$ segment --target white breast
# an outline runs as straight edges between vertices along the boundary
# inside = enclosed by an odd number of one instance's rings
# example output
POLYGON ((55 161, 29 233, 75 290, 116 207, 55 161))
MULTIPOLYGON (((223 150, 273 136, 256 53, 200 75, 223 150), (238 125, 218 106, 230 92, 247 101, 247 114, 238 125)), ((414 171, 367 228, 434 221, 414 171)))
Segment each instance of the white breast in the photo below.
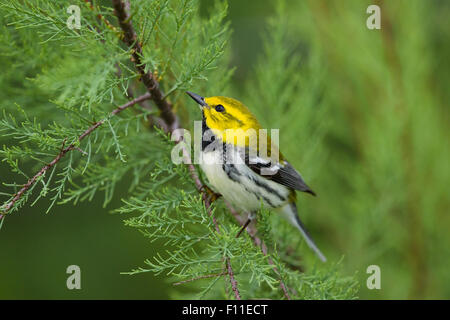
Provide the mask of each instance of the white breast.
MULTIPOLYGON (((251 170, 248 166, 243 163, 224 163, 223 158, 222 150, 216 150, 201 153, 202 159, 200 165, 214 190, 219 193, 236 208, 248 212, 257 211, 261 206, 261 201, 268 207, 276 208, 286 204, 289 193, 289 189, 277 183, 260 176, 251 170)), ((235 158, 240 154, 236 150, 232 150, 230 155, 235 158)), ((226 148, 230 151, 230 146, 226 148)))

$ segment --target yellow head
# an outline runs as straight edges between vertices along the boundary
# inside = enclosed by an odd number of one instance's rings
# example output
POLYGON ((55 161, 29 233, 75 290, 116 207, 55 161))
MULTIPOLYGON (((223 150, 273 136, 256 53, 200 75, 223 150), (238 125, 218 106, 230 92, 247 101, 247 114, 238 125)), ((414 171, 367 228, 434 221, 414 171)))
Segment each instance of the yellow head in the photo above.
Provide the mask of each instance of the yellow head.
POLYGON ((270 138, 266 135, 267 131, 260 131, 261 126, 255 117, 245 105, 239 101, 231 98, 221 96, 203 97, 191 92, 186 92, 190 97, 200 105, 207 127, 212 130, 216 137, 220 138, 225 142, 248 147, 251 140, 250 135, 254 133, 255 140, 253 141, 257 144, 258 151, 263 147, 267 150, 267 154, 271 155, 271 145, 270 138))
POLYGON ((261 128, 261 127, 257 120, 246 106, 237 100, 231 98, 219 96, 209 97, 204 98, 196 94, 190 92, 186 92, 200 105, 207 125, 212 131, 224 131, 228 129, 238 129, 247 130, 251 128, 257 130, 261 128))
POLYGON ((202 110, 203 115, 207 126, 217 137, 228 143, 240 144, 244 144, 248 146, 248 137, 244 136, 252 129, 256 131, 256 134, 261 127, 259 123, 247 107, 237 100, 230 98, 221 96, 205 97, 200 96, 191 92, 186 93, 197 102, 202 110), (231 139, 234 141, 229 141, 231 139))

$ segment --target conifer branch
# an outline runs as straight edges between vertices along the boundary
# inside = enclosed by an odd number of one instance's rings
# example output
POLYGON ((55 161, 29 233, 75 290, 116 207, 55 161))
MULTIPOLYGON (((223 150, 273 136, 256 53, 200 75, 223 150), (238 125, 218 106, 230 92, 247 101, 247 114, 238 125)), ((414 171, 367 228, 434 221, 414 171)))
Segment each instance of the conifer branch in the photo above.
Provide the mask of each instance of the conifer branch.
MULTIPOLYGON (((289 292, 296 297, 314 298, 350 296, 348 292, 340 292, 342 285, 332 285, 336 278, 325 279, 318 274, 307 280, 295 276, 297 271, 285 268, 284 262, 267 248, 270 239, 263 238, 257 231, 267 226, 252 224, 245 229, 251 239, 238 239, 227 233, 225 222, 217 219, 209 193, 205 190, 198 167, 192 164, 189 147, 182 149, 186 167, 173 164, 166 158, 169 145, 152 142, 151 135, 141 133, 142 122, 147 129, 155 125, 173 137, 181 126, 178 120, 182 115, 173 108, 167 97, 188 87, 198 80, 208 80, 209 91, 222 92, 232 73, 226 63, 219 64, 229 34, 225 24, 226 4, 219 4, 208 19, 198 16, 199 3, 195 1, 183 0, 139 1, 139 9, 130 10, 130 0, 111 0, 113 15, 106 14, 91 0, 83 0, 91 12, 86 27, 79 31, 62 33, 66 28, 64 15, 55 14, 50 16, 47 12, 56 12, 52 1, 43 1, 45 8, 30 6, 30 1, 19 2, 4 0, 11 15, 10 20, 20 28, 34 28, 48 37, 44 43, 46 51, 63 49, 55 40, 67 42, 77 39, 92 53, 92 57, 74 55, 64 60, 65 64, 45 74, 35 73, 44 80, 43 100, 54 94, 59 107, 75 115, 84 125, 79 127, 79 121, 69 126, 60 125, 58 117, 51 126, 31 122, 25 113, 26 121, 18 124, 13 116, 0 124, 0 130, 26 144, 7 147, 0 152, 15 171, 26 176, 22 179, 28 184, 9 184, 15 187, 4 204, 0 204, 0 220, 4 209, 8 214, 22 206, 41 182, 45 185, 33 204, 50 192, 57 190, 52 203, 62 198, 65 184, 71 180, 72 173, 80 174, 84 186, 73 185, 61 203, 91 200, 100 190, 105 192, 105 205, 114 196, 115 184, 128 178, 125 173, 132 173, 130 197, 118 212, 143 213, 139 216, 130 218, 126 225, 144 229, 144 235, 153 239, 166 239, 166 244, 176 249, 167 250, 168 257, 156 256, 154 262, 146 261, 150 269, 139 268, 131 273, 152 271, 158 274, 165 271, 184 280, 173 284, 178 285, 201 279, 208 279, 209 284, 202 292, 201 298, 220 280, 225 281, 225 297, 241 299, 240 291, 269 290, 271 297, 280 297, 280 288, 286 299, 290 299, 289 292), (104 120, 94 123, 101 111, 95 107, 107 98, 117 99, 117 92, 123 93, 128 103, 113 110, 104 120), (39 161, 43 156, 50 160, 39 165, 40 170, 32 179, 19 168, 20 157, 27 156, 39 161), (136 102, 144 108, 129 108, 140 116, 122 117, 113 123, 110 118, 136 102), (56 181, 57 188, 49 188, 52 178, 58 167, 67 163, 67 169, 55 175, 63 177, 56 181), (72 167, 73 150, 87 156, 86 161, 81 160, 79 167, 72 167), (126 155, 128 162, 126 166, 110 155, 112 147, 118 155, 126 155), (102 124, 108 124, 113 134, 94 132, 102 124), (144 45, 155 39, 152 54, 144 55, 144 45), (121 129, 125 133, 120 145, 116 129, 121 129), (71 75, 73 70, 88 70, 75 77, 71 75), (87 116, 84 110, 75 108, 79 104, 89 107, 87 116), (114 33, 112 41, 105 34, 109 29, 114 33), (244 269, 251 273, 251 277, 240 276, 244 269), (138 90, 139 82, 132 79, 141 80, 146 87, 138 90), (112 65, 118 67, 118 74, 114 78, 112 65), (130 59, 131 64, 124 63, 123 49, 126 53, 125 60, 130 59), (135 99, 140 90, 148 93, 135 99), (176 178, 180 184, 174 186, 171 180, 176 178), (301 287, 300 296, 293 288, 301 287), (179 186, 189 184, 188 190, 179 186), (93 65, 99 66, 98 70, 92 70, 93 65), (91 161, 91 155, 96 155, 95 161, 91 161), (60 70, 69 70, 62 75, 60 70), (84 138, 82 150, 80 142, 84 138)), ((277 42, 276 50, 269 53, 281 54, 280 58, 274 59, 266 53, 268 62, 277 61, 262 71, 254 85, 258 94, 252 103, 283 97, 290 100, 300 78, 290 81, 287 89, 263 94, 258 86, 279 75, 280 63, 288 59, 286 47, 277 42)), ((240 226, 244 223, 245 218, 230 206, 228 211, 240 226)), ((26 45, 31 33, 25 33, 20 38, 26 45)), ((23 95, 34 97, 33 92, 27 90, 23 95)), ((276 29, 279 35, 284 34, 285 29, 276 29)), ((293 78, 289 72, 285 78, 293 78)), ((22 73, 16 76, 21 81, 22 73)))
POLYGON ((118 20, 119 25, 123 32, 122 40, 131 49, 132 55, 131 59, 140 75, 143 82, 149 92, 152 96, 152 100, 161 112, 161 117, 167 124, 170 131, 178 127, 178 121, 177 117, 173 111, 170 103, 164 99, 164 95, 159 86, 158 82, 154 77, 153 73, 145 70, 145 65, 142 61, 143 53, 142 47, 137 38, 136 33, 132 25, 130 17, 127 11, 127 6, 123 0, 112 0, 115 14, 118 20))
POLYGON ((226 258, 226 262, 228 274, 230 278, 231 286, 232 284, 232 289, 234 293, 237 300, 241 300, 240 295, 238 288, 238 284, 234 276, 233 269, 232 271, 231 263, 229 258, 226 258))
MULTIPOLYGON (((220 233, 219 225, 216 219, 211 212, 211 204, 208 195, 206 191, 204 191, 204 186, 199 177, 195 168, 195 166, 191 163, 188 151, 183 147, 183 155, 186 161, 185 163, 188 163, 188 167, 190 175, 196 186, 199 193, 201 193, 203 198, 204 204, 209 216, 211 216, 215 227, 215 232, 220 233)), ((241 300, 238 288, 238 284, 234 276, 233 270, 230 261, 228 257, 226 259, 226 267, 228 276, 229 276, 233 291, 237 300, 241 300)), ((181 137, 177 138, 177 143, 181 141, 181 137)))
MULTIPOLYGON (((64 139, 63 145, 59 153, 50 163, 46 165, 30 179, 28 181, 15 195, 8 203, 4 205, 3 213, 6 214, 14 205, 35 182, 42 176, 50 169, 56 165, 67 153, 78 148, 75 142, 64 148, 65 142, 64 139)), ((122 105, 113 110, 108 118, 108 119, 116 115, 126 109, 134 105, 143 101, 151 98, 151 93, 147 93, 122 105)), ((95 130, 103 124, 107 120, 106 118, 96 122, 82 133, 78 138, 78 142, 82 141, 85 137, 89 135, 95 130)), ((0 219, 4 216, 0 215, 0 219)))
MULTIPOLYGON (((143 62, 143 51, 142 46, 139 42, 129 14, 129 2, 121 0, 112 0, 115 16, 117 17, 119 26, 122 31, 120 38, 131 50, 131 59, 138 73, 148 92, 113 110, 108 118, 99 121, 95 123, 83 132, 78 138, 78 142, 82 140, 89 135, 111 117, 119 113, 129 107, 147 100, 152 100, 160 112, 160 120, 157 124, 166 132, 172 132, 180 127, 177 115, 173 112, 171 104, 165 99, 166 95, 161 90, 158 82, 151 71, 146 71, 146 66, 143 62)), ((48 170, 52 168, 68 153, 73 150, 78 150, 82 153, 84 153, 75 142, 66 147, 63 145, 60 152, 57 155, 50 163, 46 165, 27 182, 4 207, 3 212, 7 213, 15 204, 48 170)), ((219 223, 216 218, 212 215, 211 208, 211 204, 207 193, 203 188, 204 185, 200 179, 195 167, 191 162, 188 150, 183 149, 190 175, 199 193, 201 193, 206 210, 212 219, 217 233, 220 233, 219 223)), ((241 298, 238 287, 238 283, 234 275, 229 257, 224 257, 225 269, 223 273, 218 275, 228 275, 235 298, 240 300, 241 298)), ((253 235, 247 229, 255 244, 263 250, 264 255, 267 255, 267 249, 264 244, 256 235, 256 229, 253 235)), ((102 15, 98 13, 97 18, 103 22, 110 29, 115 32, 119 31, 102 15)), ((280 279, 280 284, 286 297, 290 299, 284 284, 280 279)), ((92 11, 96 11, 90 0, 84 0, 92 11)), ((235 214, 233 214, 237 221, 241 223, 235 214)), ((182 137, 176 141, 180 142, 182 137)), ((276 266, 273 270, 277 271, 276 266)), ((176 284, 184 283, 183 281, 176 284)), ((0 219, 4 216, 0 215, 0 219)))
MULTIPOLYGON (((245 229, 253 241, 256 247, 260 247, 262 252, 264 256, 268 256, 268 249, 266 245, 262 239, 257 236, 257 231, 256 226, 251 224, 245 229)), ((280 277, 280 288, 282 289, 283 293, 287 300, 291 300, 290 296, 288 292, 288 288, 284 282, 281 278, 281 275, 278 269, 275 265, 272 259, 268 257, 269 264, 273 265, 274 272, 280 277)), ((226 201, 226 205, 230 212, 238 222, 240 225, 244 225, 246 221, 239 213, 235 211, 233 207, 226 201)))
MULTIPOLYGON (((97 18, 105 24, 109 29, 116 33, 119 33, 119 31, 110 23, 108 19, 105 18, 102 14, 98 13, 97 16, 97 18)), ((95 11, 94 4, 93 6, 92 0, 84 0, 88 6, 90 10, 95 11)))
MULTIPOLYGON (((209 216, 211 216, 215 227, 215 232, 220 233, 219 225, 216 219, 211 212, 211 204, 207 193, 204 189, 204 186, 199 177, 195 167, 191 162, 188 151, 184 148, 182 148, 183 156, 188 167, 190 175, 195 184, 196 187, 199 193, 201 193, 203 198, 204 204, 209 216)), ((229 276, 232 288, 233 291, 237 300, 241 300, 240 294, 238 288, 238 284, 234 276, 233 270, 229 259, 227 256, 226 260, 226 267, 228 276, 229 276)), ((181 135, 180 137, 177 137, 176 142, 179 143, 182 139, 181 135)))
MULTIPOLYGON (((112 0, 115 11, 114 11, 120 26, 124 33, 122 39, 128 47, 132 48, 132 61, 140 75, 143 82, 147 89, 152 94, 151 98, 161 112, 161 117, 167 125, 166 131, 170 132, 179 128, 179 123, 176 115, 173 113, 171 104, 164 99, 164 95, 160 89, 158 81, 154 78, 153 73, 149 71, 145 71, 145 66, 142 62, 142 58, 143 54, 141 46, 137 39, 137 35, 132 25, 130 17, 127 10, 127 4, 121 0, 112 0)), ((195 168, 191 163, 187 150, 183 149, 184 158, 186 158, 191 176, 198 189, 203 195, 204 202, 209 215, 211 216, 211 210, 209 201, 206 193, 201 191, 203 185, 199 178, 195 168)), ((233 290, 235 293, 236 299, 240 300, 240 295, 237 286, 237 282, 234 276, 232 268, 228 258, 226 261, 228 273, 233 290)), ((215 225, 216 233, 220 231, 215 217, 212 218, 215 225)), ((181 137, 176 141, 181 142, 181 137)))
MULTIPOLYGON (((220 233, 219 225, 217 221, 213 215, 212 217, 211 208, 211 204, 208 195, 206 191, 204 191, 203 185, 201 181, 198 176, 197 172, 194 166, 189 162, 189 168, 190 174, 195 183, 197 187, 199 192, 202 194, 204 203, 208 213, 212 218, 217 233, 220 233)), ((230 261, 230 259, 226 256, 226 265, 227 273, 230 279, 231 286, 237 300, 241 300, 240 294, 238 288, 238 284, 234 276, 234 273, 230 261)), ((183 148, 184 155, 188 157, 185 149, 183 148)))

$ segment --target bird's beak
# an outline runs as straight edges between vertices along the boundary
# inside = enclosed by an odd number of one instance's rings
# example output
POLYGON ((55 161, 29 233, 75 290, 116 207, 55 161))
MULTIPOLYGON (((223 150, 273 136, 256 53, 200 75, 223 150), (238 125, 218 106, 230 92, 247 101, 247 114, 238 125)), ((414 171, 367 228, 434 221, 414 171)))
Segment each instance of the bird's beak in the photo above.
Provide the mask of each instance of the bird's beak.
POLYGON ((204 107, 208 107, 209 109, 209 105, 204 101, 204 97, 201 96, 197 94, 187 91, 185 92, 196 102, 201 106, 204 107))

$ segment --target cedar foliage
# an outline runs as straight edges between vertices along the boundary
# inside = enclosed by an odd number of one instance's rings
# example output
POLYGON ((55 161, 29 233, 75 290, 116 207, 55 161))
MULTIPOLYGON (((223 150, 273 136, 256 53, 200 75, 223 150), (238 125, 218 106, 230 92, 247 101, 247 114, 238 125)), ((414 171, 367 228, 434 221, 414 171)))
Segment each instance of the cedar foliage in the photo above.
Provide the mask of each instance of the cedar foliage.
POLYGON ((132 0, 129 13, 142 50, 141 61, 154 76, 183 127, 192 129, 194 120, 200 120, 198 109, 183 91, 188 90, 209 96, 223 95, 236 97, 250 107, 266 128, 280 128, 280 142, 283 152, 320 196, 316 199, 300 196, 298 202, 300 214, 331 262, 319 264, 300 237, 284 220, 262 208, 257 220, 258 236, 268 248, 267 256, 248 234, 234 238, 241 226, 220 199, 208 212, 186 166, 172 164, 169 154, 174 145, 168 133, 157 128, 160 112, 151 99, 143 101, 114 116, 109 115, 115 108, 147 92, 131 56, 132 52, 123 42, 122 33, 110 1, 71 1, 81 7, 81 30, 69 30, 66 25, 68 3, 56 0, 1 0, 0 64, 4 67, 0 76, 2 118, 0 122, 1 158, 17 177, 12 181, 3 181, 2 201, 5 206, 31 177, 70 144, 75 146, 30 187, 2 219, 2 225, 15 222, 12 217, 21 207, 41 201, 48 203, 48 213, 56 205, 101 199, 105 208, 124 216, 125 226, 135 228, 161 248, 136 268, 130 267, 130 274, 149 273, 167 277, 173 298, 236 298, 225 261, 230 262, 241 298, 287 298, 280 285, 285 283, 290 299, 349 299, 357 297, 358 286, 354 276, 344 276, 340 264, 346 267, 344 274, 351 275, 357 270, 365 283, 365 268, 372 263, 388 268, 382 293, 384 298, 437 297, 449 291, 435 279, 447 277, 444 266, 447 218, 439 213, 449 204, 443 192, 449 169, 441 160, 449 153, 435 142, 435 137, 446 134, 440 115, 446 95, 444 88, 446 74, 437 72, 440 80, 433 93, 428 92, 430 76, 439 42, 426 36, 434 28, 435 33, 445 28, 431 26, 431 16, 437 12, 416 1, 382 5, 385 27, 379 33, 365 29, 365 3, 316 1, 312 2, 278 1, 263 33, 263 49, 254 53, 254 65, 244 81, 233 81, 232 52, 226 2, 218 1, 202 16, 198 0, 132 0), (119 208, 109 206, 119 186, 129 188, 119 208), (96 121, 104 123, 80 142, 77 138, 96 121), (355 48, 364 48, 365 54, 355 54, 355 48), (219 222, 219 233, 211 216, 219 222))
MULTIPOLYGON (((337 275, 337 265, 316 267, 301 273, 302 264, 299 236, 294 236, 295 244, 277 241, 290 231, 281 221, 272 225, 267 213, 263 208, 258 222, 259 236, 264 238, 269 246, 265 254, 250 236, 235 237, 240 227, 222 203, 216 202, 209 213, 185 166, 173 164, 169 158, 173 144, 168 134, 157 128, 159 113, 149 99, 114 116, 109 113, 119 105, 145 92, 146 88, 141 85, 136 60, 129 58, 133 51, 122 43, 124 36, 113 8, 106 4, 77 1, 82 10, 82 28, 71 30, 66 26, 65 3, 53 0, 37 1, 2 1, 3 62, 12 60, 14 66, 3 75, 2 82, 7 91, 2 102, 3 116, 0 125, 4 146, 0 154, 17 175, 17 181, 6 185, 11 188, 4 205, 14 198, 24 181, 29 180, 34 175, 21 169, 30 163, 35 171, 47 164, 67 146, 73 146, 56 164, 44 171, 13 205, 7 214, 13 214, 23 206, 45 198, 49 203, 47 213, 57 204, 72 203, 102 197, 105 208, 114 196, 118 184, 129 182, 128 197, 114 211, 125 215, 125 225, 137 228, 146 238, 163 243, 161 250, 145 261, 144 265, 128 273, 150 272, 170 276, 171 282, 184 282, 198 298, 249 298, 253 297, 319 299, 354 298, 356 285, 353 279, 337 275), (99 120, 104 122, 81 141, 79 135, 99 120), (220 232, 216 231, 213 216, 220 222, 220 232), (280 289, 280 281, 288 287, 286 292, 280 289), (23 78, 18 87, 9 84, 23 78), (280 251, 294 251, 285 257, 280 251), (14 45, 7 48, 5 40, 14 45)), ((137 0, 127 8, 142 52, 138 57, 147 71, 151 72, 182 123, 189 127, 198 114, 184 94, 187 89, 224 95, 228 93, 233 69, 228 66, 227 42, 230 36, 229 24, 226 20, 227 4, 217 1, 206 18, 199 16, 199 1, 151 1, 137 0)), ((288 63, 289 39, 283 37, 286 25, 274 26, 267 37, 277 42, 279 59, 274 59, 268 49, 262 57, 270 62, 288 63)), ((284 76, 273 95, 284 94, 288 100, 299 79, 294 69, 284 76), (284 79, 293 76, 290 86, 284 87, 284 79)), ((269 76, 279 72, 277 64, 267 70, 269 76)), ((179 297, 179 292, 174 290, 173 297, 179 297)), ((284 13, 279 9, 278 17, 284 13)))

